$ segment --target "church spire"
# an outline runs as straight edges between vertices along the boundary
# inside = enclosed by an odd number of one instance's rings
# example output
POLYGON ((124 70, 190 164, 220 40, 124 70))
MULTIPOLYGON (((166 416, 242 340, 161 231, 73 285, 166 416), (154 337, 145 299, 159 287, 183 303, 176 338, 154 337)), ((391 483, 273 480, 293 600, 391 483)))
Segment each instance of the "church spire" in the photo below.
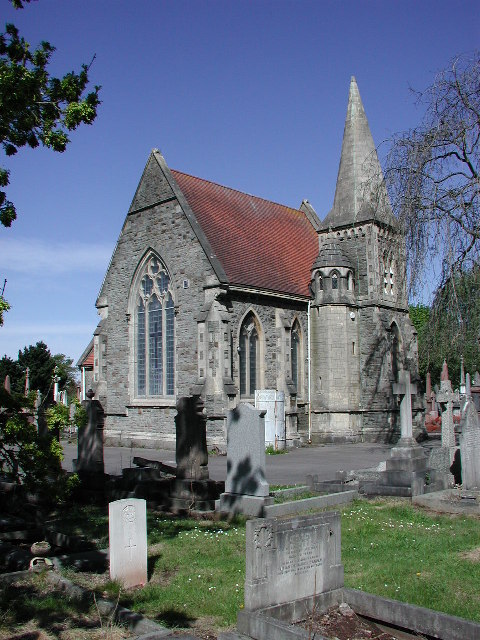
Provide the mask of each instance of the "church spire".
POLYGON ((366 115, 355 78, 352 76, 350 84, 349 98, 338 174, 333 208, 323 222, 322 227, 326 229, 352 224, 357 222, 375 219, 394 225, 394 220, 384 182, 382 170, 378 158, 366 115))

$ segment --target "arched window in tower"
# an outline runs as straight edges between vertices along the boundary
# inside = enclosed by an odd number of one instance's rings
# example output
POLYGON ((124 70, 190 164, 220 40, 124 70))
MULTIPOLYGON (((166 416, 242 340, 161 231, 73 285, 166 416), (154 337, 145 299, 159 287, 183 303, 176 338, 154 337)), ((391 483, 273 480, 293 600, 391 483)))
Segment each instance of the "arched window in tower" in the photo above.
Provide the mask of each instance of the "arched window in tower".
POLYGON ((295 320, 291 332, 291 375, 292 381, 298 392, 300 389, 301 382, 300 377, 301 357, 300 326, 298 320, 295 320))
POLYGON ((135 294, 135 337, 134 341, 135 381, 135 396, 140 397, 174 396, 174 309, 173 290, 168 272, 157 256, 151 254, 144 263, 136 280, 138 284, 135 294))
POLYGON ((339 277, 337 272, 335 270, 331 275, 331 280, 332 290, 337 290, 339 287, 339 277))
POLYGON ((347 288, 349 291, 353 291, 355 286, 354 283, 353 273, 350 271, 348 271, 347 278, 347 288))
POLYGON ((384 293, 394 296, 394 262, 392 257, 385 253, 384 258, 384 293))
POLYGON ((260 382, 260 343, 258 323, 253 313, 249 313, 244 320, 240 329, 239 352, 240 393, 241 397, 252 397, 260 382))
POLYGON ((323 291, 324 287, 322 274, 321 276, 319 273, 318 278, 318 289, 319 291, 323 291))

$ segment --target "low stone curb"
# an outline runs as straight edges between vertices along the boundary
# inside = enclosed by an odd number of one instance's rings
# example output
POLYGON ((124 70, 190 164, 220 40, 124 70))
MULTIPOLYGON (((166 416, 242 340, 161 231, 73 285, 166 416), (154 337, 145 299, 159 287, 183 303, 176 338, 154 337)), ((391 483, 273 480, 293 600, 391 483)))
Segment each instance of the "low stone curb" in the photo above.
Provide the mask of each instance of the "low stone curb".
POLYGON ((306 512, 312 509, 319 509, 338 505, 348 503, 359 497, 359 493, 355 490, 347 491, 309 498, 275 505, 264 506, 264 516, 268 518, 271 517, 279 517, 298 514, 306 512))
MULTIPOLYGON (((101 599, 96 602, 99 612, 103 615, 110 615, 114 614, 115 621, 124 624, 131 630, 141 634, 156 634, 155 637, 164 637, 170 635, 170 630, 138 613, 117 605, 107 600, 101 599)), ((49 572, 46 577, 51 583, 66 593, 69 597, 83 601, 89 598, 92 593, 87 590, 74 584, 69 580, 64 578, 55 572, 49 572)))

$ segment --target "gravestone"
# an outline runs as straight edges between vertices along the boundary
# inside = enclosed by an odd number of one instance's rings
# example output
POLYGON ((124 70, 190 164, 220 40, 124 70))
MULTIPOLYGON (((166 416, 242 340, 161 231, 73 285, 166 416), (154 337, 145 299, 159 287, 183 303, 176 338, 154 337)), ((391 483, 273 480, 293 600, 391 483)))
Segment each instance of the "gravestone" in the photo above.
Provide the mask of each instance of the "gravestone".
POLYGON ((269 498, 269 486, 265 478, 265 467, 266 463, 265 448, 265 411, 258 410, 248 404, 241 404, 229 411, 227 418, 227 476, 225 486, 225 493, 220 495, 219 509, 221 512, 242 513, 249 515, 262 515, 264 505, 273 504, 273 498, 269 498))
POLYGON ((177 414, 175 418, 176 432, 176 460, 177 468, 176 475, 178 479, 205 480, 209 479, 208 464, 208 455, 206 439, 206 427, 207 419, 204 409, 204 404, 200 396, 192 396, 188 397, 181 397, 177 402, 177 414))
POLYGON ((246 525, 246 567, 245 590, 245 609, 254 610, 295 600, 343 587, 344 573, 341 561, 341 538, 340 515, 334 511, 310 516, 305 516, 287 520, 282 520, 273 518, 249 520, 246 525))
POLYGON ((459 402, 459 396, 458 392, 454 392, 449 377, 447 364, 444 360, 441 377, 441 384, 440 389, 437 395, 437 401, 441 404, 443 409, 442 414, 442 428, 441 437, 442 447, 445 447, 449 453, 450 465, 453 461, 456 447, 453 414, 453 404, 459 402))
POLYGON ((8 375, 6 375, 4 382, 4 387, 7 393, 11 394, 11 385, 10 376, 8 375))
POLYGON ((104 413, 102 405, 98 400, 94 400, 94 393, 90 388, 86 394, 88 399, 82 402, 82 406, 85 410, 87 414, 87 423, 79 429, 78 433, 77 450, 77 459, 73 461, 74 470, 81 475, 88 476, 98 476, 104 474, 104 413))
POLYGON ((147 581, 147 541, 146 518, 146 501, 142 499, 129 498, 109 503, 109 546, 110 568, 110 580, 119 580, 125 588, 145 585, 147 581))
POLYGON ((403 370, 399 372, 399 381, 393 385, 393 394, 401 396, 400 405, 400 417, 401 437, 398 446, 418 446, 413 437, 412 406, 411 396, 417 394, 416 385, 411 383, 410 376, 410 372, 403 370))
POLYGON ((41 390, 37 390, 36 395, 34 407, 34 423, 36 424, 38 433, 40 437, 44 438, 48 437, 49 433, 44 410, 43 406, 41 390))
POLYGON ((286 445, 285 404, 285 394, 281 391, 268 389, 264 390, 255 390, 255 408, 266 411, 265 418, 265 445, 270 445, 276 449, 285 449, 286 445))
POLYGON ((463 487, 468 490, 476 489, 480 491, 480 427, 478 413, 472 399, 468 398, 462 414, 460 443, 461 459, 461 470, 463 487))

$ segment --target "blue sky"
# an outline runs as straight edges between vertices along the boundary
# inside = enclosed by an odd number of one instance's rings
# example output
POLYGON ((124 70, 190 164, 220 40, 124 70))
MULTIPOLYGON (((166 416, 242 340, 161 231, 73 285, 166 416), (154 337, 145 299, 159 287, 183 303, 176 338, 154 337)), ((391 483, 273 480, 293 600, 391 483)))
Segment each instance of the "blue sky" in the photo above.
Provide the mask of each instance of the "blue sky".
POLYGON ((40 0, 16 12, 7 0, 0 0, 2 23, 13 21, 32 46, 46 39, 56 46, 51 72, 61 75, 96 57, 90 72, 92 84, 102 84, 101 103, 96 122, 75 132, 64 155, 45 150, 21 150, 14 158, 0 161, 12 171, 8 196, 17 205, 18 219, 10 229, 0 228, 0 287, 7 278, 5 294, 12 307, 0 332, 0 354, 16 358, 20 348, 43 339, 52 351, 78 359, 98 322, 94 302, 150 150, 159 147, 170 167, 291 206, 297 206, 307 197, 323 219, 332 206, 351 74, 356 77, 376 145, 395 133, 417 125, 421 115, 408 88, 424 89, 454 55, 478 48, 480 32, 480 3, 476 1, 348 1, 266 0, 248 1, 186 0, 40 0))

